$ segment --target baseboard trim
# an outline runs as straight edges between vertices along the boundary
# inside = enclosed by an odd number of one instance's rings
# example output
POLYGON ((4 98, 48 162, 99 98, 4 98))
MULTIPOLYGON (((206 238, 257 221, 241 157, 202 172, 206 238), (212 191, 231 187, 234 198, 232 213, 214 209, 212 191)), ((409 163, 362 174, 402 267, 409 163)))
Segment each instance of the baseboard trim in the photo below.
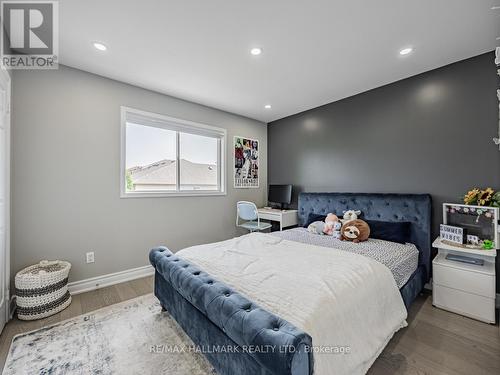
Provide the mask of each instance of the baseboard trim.
POLYGON ((101 289, 102 288, 113 285, 153 275, 155 270, 150 264, 146 266, 140 267, 109 274, 86 279, 68 283, 68 289, 72 295, 74 295, 93 290, 101 289))
POLYGON ((8 316, 8 320, 9 322, 13 318, 17 307, 16 302, 16 296, 14 295, 12 295, 9 300, 9 307, 8 305, 9 311, 8 316))

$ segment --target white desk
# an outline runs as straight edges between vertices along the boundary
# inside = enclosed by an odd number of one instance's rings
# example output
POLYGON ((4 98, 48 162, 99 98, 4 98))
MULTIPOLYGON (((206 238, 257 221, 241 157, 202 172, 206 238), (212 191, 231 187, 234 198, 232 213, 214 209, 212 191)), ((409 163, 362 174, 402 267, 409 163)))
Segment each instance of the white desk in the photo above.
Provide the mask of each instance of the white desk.
POLYGON ((261 219, 278 222, 280 223, 280 231, 287 227, 293 226, 298 224, 298 210, 285 210, 266 208, 259 208, 258 211, 259 218, 261 219))

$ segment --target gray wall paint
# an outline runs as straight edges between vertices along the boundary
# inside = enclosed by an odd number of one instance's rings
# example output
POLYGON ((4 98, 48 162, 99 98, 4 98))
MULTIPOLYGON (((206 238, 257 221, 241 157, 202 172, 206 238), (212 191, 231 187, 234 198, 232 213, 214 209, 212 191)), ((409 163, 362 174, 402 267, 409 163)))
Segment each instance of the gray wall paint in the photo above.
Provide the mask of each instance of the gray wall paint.
POLYGON ((500 152, 492 141, 498 130, 498 102, 496 96, 496 72, 493 53, 489 53, 416 76, 339 101, 270 123, 268 127, 269 157, 269 183, 290 183, 305 191, 431 193, 434 201, 434 234, 442 219, 441 204, 446 201, 458 202, 465 191, 474 186, 500 188, 500 152))
POLYGON ((13 78, 12 119, 12 272, 43 259, 65 259, 73 264, 70 281, 78 280, 147 265, 149 248, 163 244, 174 250, 192 245, 222 240, 235 236, 235 205, 238 200, 250 200, 262 205, 266 199, 267 172, 266 168, 267 134, 266 124, 249 119, 149 91, 81 71, 62 66, 56 71, 16 71, 13 78), (227 185, 228 195, 219 197, 194 197, 120 199, 119 175, 120 153, 120 105, 214 125, 228 129, 227 185), (260 139, 261 150, 260 189, 232 189, 232 160, 231 145, 234 134, 260 139), (85 252, 95 250, 96 264, 85 264, 85 252))

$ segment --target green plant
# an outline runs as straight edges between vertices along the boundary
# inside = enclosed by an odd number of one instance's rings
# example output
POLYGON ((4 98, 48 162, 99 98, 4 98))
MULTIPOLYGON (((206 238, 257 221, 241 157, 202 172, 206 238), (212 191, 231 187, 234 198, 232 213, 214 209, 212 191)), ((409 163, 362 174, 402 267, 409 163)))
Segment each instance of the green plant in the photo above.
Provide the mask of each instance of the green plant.
POLYGON ((500 207, 500 191, 497 191, 492 197, 492 204, 490 204, 494 207, 500 207))

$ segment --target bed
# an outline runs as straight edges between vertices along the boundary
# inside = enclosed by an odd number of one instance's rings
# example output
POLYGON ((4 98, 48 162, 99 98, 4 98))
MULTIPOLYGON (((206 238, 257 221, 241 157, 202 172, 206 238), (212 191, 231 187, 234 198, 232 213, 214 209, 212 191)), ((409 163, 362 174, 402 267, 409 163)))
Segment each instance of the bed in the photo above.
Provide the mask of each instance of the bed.
POLYGON ((394 333, 405 324, 406 310, 428 281, 430 268, 430 254, 431 200, 429 195, 398 194, 300 193, 298 207, 299 222, 303 224, 310 213, 325 214, 329 212, 339 213, 347 209, 360 209, 367 220, 411 222, 411 242, 419 252, 414 271, 397 282, 394 270, 367 256, 333 249, 275 235, 255 234, 217 243, 188 248, 175 255, 164 246, 150 251, 150 259, 155 269, 155 295, 196 344, 200 346, 219 374, 289 374, 298 375, 331 373, 333 367, 336 373, 365 373, 394 333), (346 350, 353 346, 353 353, 334 353, 327 356, 315 349, 346 350), (324 345, 333 340, 331 346, 324 345))

